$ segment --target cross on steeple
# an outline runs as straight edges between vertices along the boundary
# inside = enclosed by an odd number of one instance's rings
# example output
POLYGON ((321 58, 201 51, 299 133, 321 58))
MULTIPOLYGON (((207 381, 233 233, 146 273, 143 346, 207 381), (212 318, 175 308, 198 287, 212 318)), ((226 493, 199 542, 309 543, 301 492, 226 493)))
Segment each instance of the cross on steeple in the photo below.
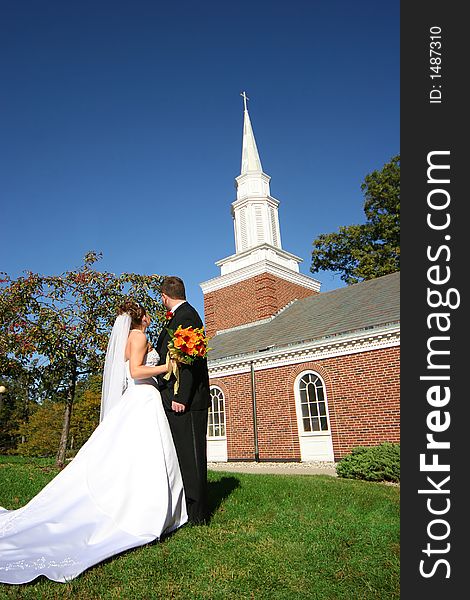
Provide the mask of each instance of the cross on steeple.
POLYGON ((249 100, 249 98, 247 96, 245 91, 244 91, 240 94, 243 98, 244 102, 244 110, 247 111, 247 100, 249 100))

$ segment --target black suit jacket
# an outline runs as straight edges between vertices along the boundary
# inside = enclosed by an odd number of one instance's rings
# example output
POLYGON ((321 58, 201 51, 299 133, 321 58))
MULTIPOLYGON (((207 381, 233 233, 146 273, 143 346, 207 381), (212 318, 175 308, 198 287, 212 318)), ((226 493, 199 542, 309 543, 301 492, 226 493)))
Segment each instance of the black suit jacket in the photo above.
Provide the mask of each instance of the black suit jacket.
MULTIPOLYGON (((173 375, 169 382, 159 375, 158 381, 164 407, 171 410, 171 404, 173 400, 186 405, 186 412, 190 410, 205 410, 211 405, 207 359, 196 359, 192 365, 179 364, 180 382, 178 393, 174 394, 175 377, 173 375)), ((160 357, 159 364, 165 364, 168 350, 168 344, 171 339, 167 329, 176 330, 180 324, 183 328, 191 326, 197 328, 203 327, 202 321, 196 310, 189 303, 185 302, 176 309, 172 318, 166 323, 157 340, 156 349, 160 357)))

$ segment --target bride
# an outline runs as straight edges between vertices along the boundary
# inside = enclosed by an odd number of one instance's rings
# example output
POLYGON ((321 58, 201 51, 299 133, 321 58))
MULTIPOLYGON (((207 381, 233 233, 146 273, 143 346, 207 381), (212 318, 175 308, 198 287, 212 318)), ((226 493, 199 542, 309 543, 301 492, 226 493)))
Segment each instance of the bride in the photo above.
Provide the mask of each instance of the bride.
POLYGON ((70 581, 91 566, 125 550, 148 543, 175 530, 188 521, 181 474, 171 434, 160 396, 153 377, 166 372, 166 366, 157 366, 159 355, 149 346, 145 332, 151 321, 145 310, 135 302, 129 301, 121 306, 109 340, 104 367, 100 424, 72 461, 40 492, 22 508, 10 511, 0 508, 0 582, 14 584, 30 582, 41 575, 58 582, 70 581))

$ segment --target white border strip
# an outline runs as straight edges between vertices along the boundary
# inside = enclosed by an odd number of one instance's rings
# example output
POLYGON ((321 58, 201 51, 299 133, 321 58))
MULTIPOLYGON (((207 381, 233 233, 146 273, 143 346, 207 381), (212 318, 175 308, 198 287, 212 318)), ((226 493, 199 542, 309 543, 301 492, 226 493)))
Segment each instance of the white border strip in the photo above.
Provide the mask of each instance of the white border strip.
POLYGON ((363 331, 336 337, 297 344, 293 346, 280 348, 274 348, 265 352, 259 352, 209 361, 209 377, 218 378, 238 374, 250 372, 252 362, 256 371, 313 361, 340 356, 348 355, 381 349, 400 345, 400 325, 392 325, 372 332, 368 335, 363 331))
POLYGON ((288 269, 271 261, 265 259, 255 264, 247 266, 227 274, 216 277, 200 284, 203 294, 218 290, 246 280, 255 276, 266 273, 275 275, 287 281, 316 291, 320 291, 321 284, 319 281, 300 273, 288 269))

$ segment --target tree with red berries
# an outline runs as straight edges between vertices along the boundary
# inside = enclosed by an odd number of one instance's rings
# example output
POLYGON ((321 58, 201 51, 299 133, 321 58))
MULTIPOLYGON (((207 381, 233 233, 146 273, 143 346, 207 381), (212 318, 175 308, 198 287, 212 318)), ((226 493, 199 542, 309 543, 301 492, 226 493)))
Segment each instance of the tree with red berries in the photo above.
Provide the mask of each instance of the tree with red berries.
POLYGON ((63 399, 65 407, 61 437, 57 454, 57 464, 60 468, 65 464, 66 450, 76 386, 79 379, 102 371, 109 334, 116 315, 116 309, 125 300, 131 298, 144 306, 152 318, 152 325, 148 331, 150 338, 155 334, 159 323, 164 322, 164 310, 160 300, 161 276, 129 273, 117 274, 97 271, 93 265, 102 258, 100 253, 88 252, 79 268, 57 275, 47 276, 31 272, 14 280, 4 273, 0 274, 0 378, 10 378, 15 370, 26 372, 36 401, 63 399))

